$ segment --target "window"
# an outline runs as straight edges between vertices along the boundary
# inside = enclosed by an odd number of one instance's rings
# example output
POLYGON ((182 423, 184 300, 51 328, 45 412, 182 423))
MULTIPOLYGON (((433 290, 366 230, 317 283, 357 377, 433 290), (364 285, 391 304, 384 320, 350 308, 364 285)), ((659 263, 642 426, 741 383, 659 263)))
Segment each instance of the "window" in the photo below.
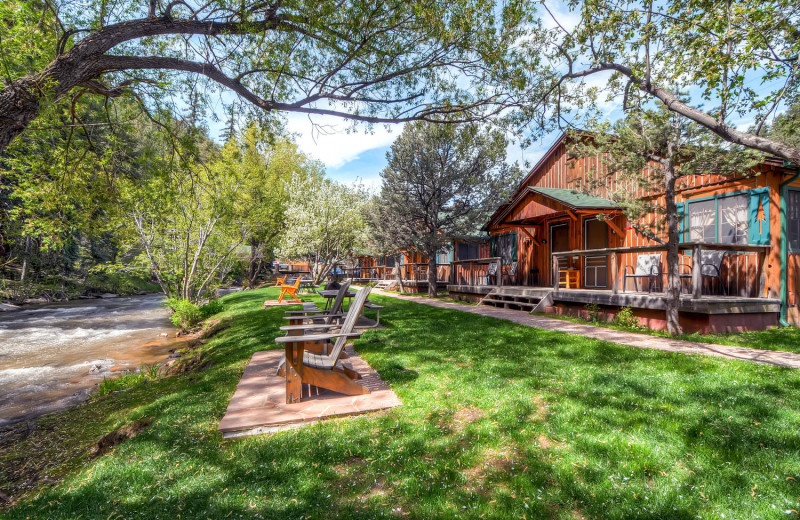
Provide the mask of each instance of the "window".
POLYGON ((507 265, 517 260, 517 239, 516 232, 500 235, 493 237, 492 244, 493 253, 492 256, 499 257, 502 259, 502 263, 507 265))
POLYGON ((449 264, 450 262, 450 251, 449 246, 446 246, 437 253, 436 258, 436 262, 438 265, 449 264))
POLYGON ((391 268, 395 267, 395 259, 392 255, 387 255, 385 258, 385 266, 391 268))
POLYGON ((688 203, 690 241, 697 242, 716 242, 716 216, 715 211, 716 201, 713 199, 703 201, 688 203))
POLYGON ((463 260, 476 259, 480 257, 479 244, 475 243, 471 243, 459 242, 458 245, 457 256, 458 260, 463 260))
POLYGON ((718 199, 718 241, 721 243, 746 244, 748 240, 748 195, 737 195, 718 199))
POLYGON ((800 251, 800 191, 796 190, 790 190, 788 193, 787 208, 787 221, 789 246, 792 251, 800 251))

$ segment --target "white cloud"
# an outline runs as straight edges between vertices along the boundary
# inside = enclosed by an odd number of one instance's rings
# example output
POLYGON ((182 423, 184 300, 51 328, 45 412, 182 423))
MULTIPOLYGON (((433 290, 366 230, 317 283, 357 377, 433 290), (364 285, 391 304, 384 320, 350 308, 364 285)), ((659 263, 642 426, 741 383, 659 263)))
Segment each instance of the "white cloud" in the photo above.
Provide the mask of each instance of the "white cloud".
POLYGON ((349 121, 333 116, 325 116, 297 114, 289 114, 286 118, 289 131, 295 134, 295 140, 302 151, 310 156, 322 161, 326 167, 336 169, 358 159, 361 154, 367 151, 388 146, 399 136, 403 128, 401 124, 388 126, 384 125, 376 125, 368 130, 365 125, 359 125, 354 129, 349 121))

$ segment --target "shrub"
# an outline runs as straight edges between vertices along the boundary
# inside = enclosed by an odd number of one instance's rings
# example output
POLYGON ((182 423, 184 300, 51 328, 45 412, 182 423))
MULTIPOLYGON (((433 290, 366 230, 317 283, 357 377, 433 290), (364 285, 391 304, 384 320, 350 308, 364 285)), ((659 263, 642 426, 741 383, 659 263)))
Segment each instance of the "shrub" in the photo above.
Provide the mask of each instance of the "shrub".
POLYGON ((148 380, 155 380, 161 375, 161 366, 156 363, 149 365, 143 364, 138 371, 126 373, 118 377, 104 379, 98 386, 96 393, 96 397, 101 397, 112 393, 116 391, 128 390, 148 380))
POLYGON ((597 304, 590 303, 585 305, 585 309, 588 313, 589 317, 589 321, 593 323, 598 323, 600 320, 601 307, 597 304))
POLYGON ((200 306, 186 299, 172 298, 168 298, 164 304, 172 309, 173 313, 170 317, 170 321, 177 327, 179 327, 182 331, 186 331, 197 325, 203 319, 203 315, 200 306))
POLYGON ((626 328, 635 329, 641 329, 642 327, 639 322, 638 318, 634 315, 631 307, 627 306, 622 308, 614 317, 613 322, 615 325, 626 328))
POLYGON ((224 307, 222 303, 218 300, 213 300, 200 307, 201 319, 204 320, 210 317, 223 311, 224 307))

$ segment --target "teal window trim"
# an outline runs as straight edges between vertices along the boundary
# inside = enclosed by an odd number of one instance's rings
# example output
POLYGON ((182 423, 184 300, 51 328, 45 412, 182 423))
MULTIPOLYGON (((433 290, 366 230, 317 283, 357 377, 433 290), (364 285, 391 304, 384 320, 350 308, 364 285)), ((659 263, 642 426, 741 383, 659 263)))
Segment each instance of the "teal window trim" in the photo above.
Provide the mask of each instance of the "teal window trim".
MULTIPOLYGON (((719 222, 718 218, 719 212, 719 200, 724 198, 744 195, 751 196, 769 192, 769 187, 760 187, 758 188, 751 188, 703 197, 689 199, 685 199, 683 203, 684 207, 684 234, 687 242, 690 241, 690 237, 691 229, 689 217, 690 216, 689 205, 692 203, 714 200, 715 226, 715 243, 719 243, 719 222)), ((748 236, 747 245, 751 244, 749 233, 748 236)), ((769 211, 765 206, 765 212, 769 211)), ((691 254, 690 250, 685 252, 691 254)))

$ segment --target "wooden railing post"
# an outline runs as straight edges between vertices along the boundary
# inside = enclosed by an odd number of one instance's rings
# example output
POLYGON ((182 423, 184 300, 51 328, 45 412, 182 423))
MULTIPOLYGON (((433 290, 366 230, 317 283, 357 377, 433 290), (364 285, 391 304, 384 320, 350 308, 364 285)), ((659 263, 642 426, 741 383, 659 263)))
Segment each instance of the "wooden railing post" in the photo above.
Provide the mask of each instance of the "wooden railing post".
POLYGON ((619 261, 617 252, 614 252, 611 256, 611 263, 612 285, 612 294, 618 294, 619 290, 619 286, 618 265, 619 261))
POLYGON ((502 259, 498 259, 497 261, 496 259, 497 268, 496 272, 497 280, 497 285, 502 287, 503 283, 502 262, 502 259))
POLYGON ((693 249, 692 281, 693 298, 698 299, 702 297, 702 265, 701 256, 702 248, 700 244, 696 244, 693 249))
POLYGON ((558 260, 556 254, 551 255, 552 265, 551 267, 552 271, 552 278, 551 280, 553 284, 554 291, 558 293, 559 285, 558 260))

